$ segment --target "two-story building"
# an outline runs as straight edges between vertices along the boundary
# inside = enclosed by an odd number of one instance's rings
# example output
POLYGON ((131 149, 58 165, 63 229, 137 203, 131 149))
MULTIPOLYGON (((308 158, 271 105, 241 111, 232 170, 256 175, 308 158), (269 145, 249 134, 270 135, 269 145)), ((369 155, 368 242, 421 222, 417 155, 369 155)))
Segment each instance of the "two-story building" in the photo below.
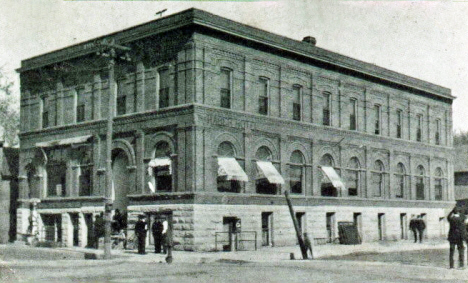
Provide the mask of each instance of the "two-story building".
POLYGON ((98 49, 94 42, 105 39, 131 48, 132 62, 116 62, 117 95, 112 149, 114 207, 129 214, 129 222, 139 214, 146 214, 150 222, 157 217, 169 217, 173 226, 176 249, 193 250, 213 250, 216 245, 227 246, 223 232, 242 231, 241 239, 256 239, 258 246, 296 244, 295 233, 283 193, 289 190, 301 228, 314 238, 332 241, 338 236, 337 227, 342 220, 356 223, 364 241, 407 239, 410 215, 422 214, 427 224, 427 236, 433 238, 445 236, 445 211, 454 205, 452 153, 452 95, 449 89, 341 55, 316 46, 315 38, 306 37, 300 42, 195 9, 190 9, 179 13, 23 61, 20 69, 21 95, 20 207, 17 214, 19 234, 27 230, 30 215, 43 240, 62 241, 65 245, 87 246, 94 216, 103 210, 106 160, 106 121, 110 96, 107 59, 96 55, 98 49))

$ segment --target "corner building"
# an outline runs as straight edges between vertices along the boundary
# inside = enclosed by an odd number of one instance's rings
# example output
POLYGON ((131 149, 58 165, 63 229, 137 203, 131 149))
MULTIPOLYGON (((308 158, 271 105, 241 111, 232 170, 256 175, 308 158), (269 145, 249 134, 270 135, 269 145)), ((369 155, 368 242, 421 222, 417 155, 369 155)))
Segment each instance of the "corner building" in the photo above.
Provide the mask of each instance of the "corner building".
MULTIPOLYGON (((302 230, 318 243, 334 242, 338 235, 339 221, 356 222, 363 241, 409 239, 408 225, 411 215, 422 215, 426 222, 428 238, 446 237, 446 211, 454 205, 452 147, 452 103, 454 98, 448 89, 317 47, 313 38, 296 41, 195 9, 191 9, 102 37, 131 48, 131 62, 117 61, 116 72, 117 97, 112 148, 115 208, 128 213, 130 230, 138 214, 146 214, 150 222, 159 217, 170 218, 174 232, 175 250, 252 249, 255 240, 258 247, 296 244, 295 233, 283 192, 289 191, 302 230), (236 229, 241 232, 236 239, 227 235, 236 229)), ((109 97, 108 58, 96 56, 97 48, 92 40, 22 61, 19 71, 21 78, 21 105, 20 202, 17 212, 18 233, 23 234, 32 226, 42 240, 58 241, 68 246, 88 246, 91 240, 93 220, 103 209, 105 186, 106 144, 105 139, 109 97)))

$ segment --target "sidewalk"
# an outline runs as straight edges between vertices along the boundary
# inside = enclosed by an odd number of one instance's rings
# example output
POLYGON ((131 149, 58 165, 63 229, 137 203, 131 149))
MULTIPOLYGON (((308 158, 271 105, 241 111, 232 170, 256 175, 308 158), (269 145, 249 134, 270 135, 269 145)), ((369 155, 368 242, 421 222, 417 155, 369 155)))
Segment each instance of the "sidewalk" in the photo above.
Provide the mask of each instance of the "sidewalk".
MULTIPOLYGON (((256 251, 218 252, 201 252, 173 251, 173 258, 174 262, 195 263, 204 263, 220 261, 236 262, 240 263, 245 262, 281 262, 290 260, 290 254, 294 253, 295 259, 302 259, 301 252, 299 246, 289 246, 285 247, 262 247, 256 251)), ((378 242, 364 243, 360 245, 344 245, 334 244, 314 246, 314 258, 318 259, 330 256, 337 256, 355 253, 381 253, 401 251, 406 251, 430 249, 449 249, 448 241, 437 241, 427 241, 421 244, 410 241, 382 242, 378 242)), ((122 250, 112 250, 113 259, 128 260, 142 262, 165 262, 165 254, 154 254, 149 246, 145 255, 139 255, 136 251, 122 250)), ((103 250, 97 250, 81 248, 62 248, 58 249, 77 252, 96 254, 97 258, 102 258, 103 254, 103 250)))

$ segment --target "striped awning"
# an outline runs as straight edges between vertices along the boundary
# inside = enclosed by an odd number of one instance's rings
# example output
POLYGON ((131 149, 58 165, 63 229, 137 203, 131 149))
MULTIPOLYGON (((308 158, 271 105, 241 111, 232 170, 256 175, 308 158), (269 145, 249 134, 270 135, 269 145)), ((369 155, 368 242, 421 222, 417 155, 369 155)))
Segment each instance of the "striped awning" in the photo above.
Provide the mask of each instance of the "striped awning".
POLYGON ((268 161, 257 161, 258 173, 257 179, 265 178, 272 184, 284 184, 285 182, 283 178, 272 163, 268 161))

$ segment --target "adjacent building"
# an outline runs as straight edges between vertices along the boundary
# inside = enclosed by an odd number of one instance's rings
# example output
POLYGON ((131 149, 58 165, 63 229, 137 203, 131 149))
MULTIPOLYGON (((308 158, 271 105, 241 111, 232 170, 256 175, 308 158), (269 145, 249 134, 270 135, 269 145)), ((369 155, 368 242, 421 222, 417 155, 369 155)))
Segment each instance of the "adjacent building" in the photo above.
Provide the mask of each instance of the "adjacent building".
POLYGON ((431 238, 445 237, 446 211, 454 205, 452 139, 452 95, 449 89, 341 55, 318 47, 314 38, 309 36, 297 41, 195 9, 190 9, 179 13, 23 61, 19 71, 21 79, 21 100, 20 203, 17 212, 19 233, 25 233, 31 224, 42 240, 59 241, 69 246, 87 246, 91 240, 94 217, 103 210, 106 169, 106 121, 110 96, 107 58, 95 54, 100 50, 94 43, 106 40, 131 48, 131 61, 116 61, 116 106, 112 149, 114 209, 127 212, 130 224, 138 214, 146 214, 150 222, 160 218, 170 219, 174 232, 175 248, 184 250, 249 249, 254 246, 291 245, 296 244, 295 233, 283 193, 289 190, 301 228, 318 242, 333 242, 338 236, 339 222, 355 222, 364 241, 407 239, 409 217, 422 214, 427 224, 427 236, 431 238))
POLYGON ((16 213, 18 194, 18 171, 19 149, 10 147, 4 147, 4 143, 0 141, 0 244, 4 244, 6 243, 16 241, 16 213))

